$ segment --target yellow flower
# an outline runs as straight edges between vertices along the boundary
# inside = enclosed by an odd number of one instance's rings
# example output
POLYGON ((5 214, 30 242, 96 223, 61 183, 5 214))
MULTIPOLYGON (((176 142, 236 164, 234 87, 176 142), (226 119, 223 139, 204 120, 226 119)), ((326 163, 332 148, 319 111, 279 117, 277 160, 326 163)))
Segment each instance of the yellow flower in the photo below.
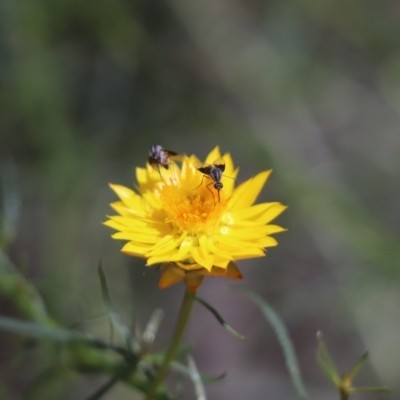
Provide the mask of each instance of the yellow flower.
MULTIPOLYGON (((277 245, 277 241, 269 235, 286 230, 280 226, 269 223, 287 208, 278 202, 270 202, 253 205, 272 170, 262 172, 236 187, 235 182, 238 171, 234 166, 230 154, 225 154, 223 158, 225 163, 225 170, 222 177, 223 188, 218 192, 210 178, 203 175, 193 166, 200 161, 194 156, 183 156, 181 169, 173 162, 168 169, 158 170, 147 164, 146 168, 136 168, 136 174, 138 183, 137 192, 120 185, 110 185, 121 200, 110 205, 119 215, 110 217, 104 224, 119 231, 111 236, 115 239, 129 240, 121 250, 124 254, 147 259, 147 266, 161 263, 163 270, 159 284, 160 288, 165 288, 183 279, 190 291, 195 291, 205 276, 223 276, 235 279, 242 279, 242 275, 234 262, 241 259, 265 256, 265 248, 277 245)), ((208 156, 205 163, 210 165, 221 156, 218 146, 208 156)))

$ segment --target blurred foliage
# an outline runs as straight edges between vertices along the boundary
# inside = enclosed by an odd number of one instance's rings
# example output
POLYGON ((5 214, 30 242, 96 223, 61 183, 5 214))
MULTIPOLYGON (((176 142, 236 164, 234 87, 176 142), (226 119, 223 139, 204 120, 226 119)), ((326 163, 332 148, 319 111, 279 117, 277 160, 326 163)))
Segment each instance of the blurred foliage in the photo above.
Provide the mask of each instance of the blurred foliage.
MULTIPOLYGON (((196 153, 201 157, 218 143, 223 151, 230 151, 241 169, 239 181, 263 169, 275 168, 264 198, 279 200, 291 206, 279 223, 290 228, 277 249, 270 251, 266 259, 250 262, 244 268, 246 282, 270 301, 289 326, 312 397, 329 399, 330 388, 312 365, 317 329, 330 334, 334 358, 349 364, 368 348, 372 367, 365 379, 381 382, 398 392, 399 349, 397 333, 400 328, 399 253, 400 149, 399 121, 400 103, 400 10, 398 1, 290 0, 206 1, 51 1, 3 0, 0 5, 0 106, 1 230, 1 264, 14 264, 44 299, 50 316, 66 326, 73 324, 106 336, 108 322, 96 318, 102 302, 95 268, 101 256, 110 275, 109 286, 124 320, 147 320, 153 309, 162 304, 168 316, 176 314, 177 287, 160 293, 156 288, 157 270, 145 270, 142 261, 125 258, 100 224, 114 199, 106 183, 134 184, 134 167, 145 163, 148 147, 155 142, 179 152, 196 153)), ((197 367, 214 371, 228 364, 232 378, 209 389, 210 398, 259 398, 268 385, 271 399, 294 397, 273 338, 264 337, 264 326, 248 307, 221 290, 219 280, 209 280, 201 295, 251 340, 241 343, 227 341, 199 310, 188 336, 198 345, 197 367), (267 358, 259 350, 269 348, 267 358)), ((19 399, 38 374, 38 366, 47 366, 51 354, 27 356, 22 370, 8 367, 20 342, 9 335, 4 335, 0 352, 2 383, 10 398, 19 399)), ((84 398, 99 382, 76 379, 62 398, 84 398)), ((14 316, 18 312, 6 299, 0 300, 1 314, 14 316)), ((119 384, 111 396, 131 398, 119 384)), ((166 317, 165 338, 172 326, 166 317)))
POLYGON ((321 331, 317 333, 318 347, 318 351, 316 356, 318 364, 337 389, 341 400, 348 400, 353 393, 367 392, 372 393, 390 393, 389 389, 385 387, 354 387, 352 382, 368 358, 368 353, 365 353, 355 365, 349 373, 344 373, 340 376, 333 360, 323 340, 321 331))

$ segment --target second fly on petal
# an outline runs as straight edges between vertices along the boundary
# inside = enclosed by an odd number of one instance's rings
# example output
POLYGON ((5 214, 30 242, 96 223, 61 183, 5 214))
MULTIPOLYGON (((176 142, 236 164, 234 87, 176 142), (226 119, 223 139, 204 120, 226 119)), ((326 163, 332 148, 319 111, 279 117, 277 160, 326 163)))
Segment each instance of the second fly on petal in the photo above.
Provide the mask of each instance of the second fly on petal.
POLYGON ((211 164, 194 163, 193 165, 199 172, 203 173, 202 181, 199 186, 192 190, 194 190, 201 186, 205 177, 212 180, 212 182, 206 185, 207 189, 210 191, 214 199, 214 195, 209 186, 213 185, 213 187, 217 190, 218 196, 218 200, 220 203, 220 191, 223 187, 223 183, 221 181, 225 167, 225 162, 223 158, 218 158, 211 164))
POLYGON ((180 158, 179 154, 173 151, 164 149, 161 145, 152 145, 149 150, 148 163, 154 168, 158 170, 161 176, 160 166, 168 170, 171 163, 171 159, 178 159, 180 158))

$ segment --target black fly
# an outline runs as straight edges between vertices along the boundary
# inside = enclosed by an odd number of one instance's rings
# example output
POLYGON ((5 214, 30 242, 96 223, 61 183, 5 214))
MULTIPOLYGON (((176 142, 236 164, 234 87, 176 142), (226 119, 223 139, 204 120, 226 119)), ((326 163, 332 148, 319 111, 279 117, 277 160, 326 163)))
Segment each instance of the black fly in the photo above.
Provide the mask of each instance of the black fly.
POLYGON ((225 167, 225 162, 223 158, 219 158, 211 164, 205 165, 194 165, 196 169, 204 174, 201 182, 199 186, 194 189, 194 190, 201 186, 203 181, 204 177, 208 178, 212 180, 212 182, 206 185, 207 189, 210 191, 214 199, 214 195, 209 187, 212 184, 218 193, 218 200, 220 203, 220 191, 223 187, 223 183, 221 181, 225 167))

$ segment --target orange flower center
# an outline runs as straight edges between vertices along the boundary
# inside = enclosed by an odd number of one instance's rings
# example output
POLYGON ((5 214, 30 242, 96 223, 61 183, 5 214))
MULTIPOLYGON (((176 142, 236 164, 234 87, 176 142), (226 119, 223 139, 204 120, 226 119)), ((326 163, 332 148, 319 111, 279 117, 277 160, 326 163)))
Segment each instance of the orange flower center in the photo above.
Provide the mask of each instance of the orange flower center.
POLYGON ((219 225, 226 206, 227 202, 221 190, 219 199, 217 190, 211 185, 207 187, 210 182, 205 179, 200 187, 190 190, 187 185, 180 184, 173 179, 168 179, 160 183, 158 193, 163 208, 168 216, 166 222, 170 223, 174 226, 181 232, 185 232, 193 236, 197 236, 203 234, 211 235, 219 225))

